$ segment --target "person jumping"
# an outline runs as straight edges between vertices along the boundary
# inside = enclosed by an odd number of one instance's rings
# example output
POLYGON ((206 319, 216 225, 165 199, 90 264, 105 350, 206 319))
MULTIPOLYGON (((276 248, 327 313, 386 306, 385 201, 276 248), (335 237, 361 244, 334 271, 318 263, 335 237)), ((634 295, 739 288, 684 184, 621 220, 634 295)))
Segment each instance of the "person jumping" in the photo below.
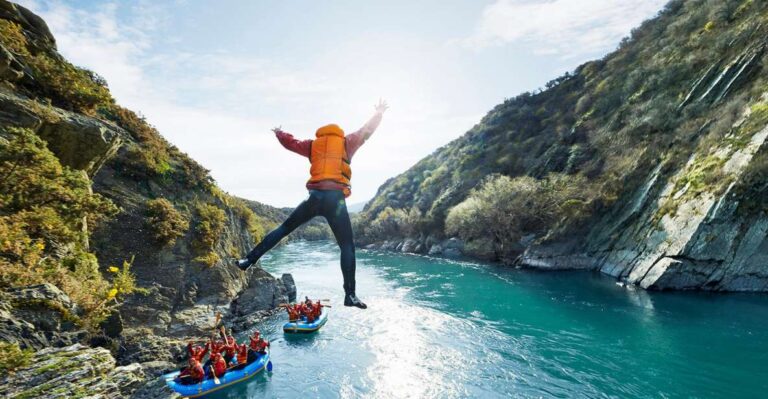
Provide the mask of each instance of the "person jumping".
POLYGON ((281 225, 271 232, 243 259, 235 260, 236 265, 244 271, 256 262, 282 239, 300 226, 316 216, 325 217, 341 250, 340 260, 345 294, 344 305, 366 309, 367 307, 355 294, 355 252, 353 234, 345 200, 351 193, 351 159, 356 152, 374 132, 380 123, 384 112, 388 109, 387 102, 380 100, 375 107, 375 114, 360 130, 346 136, 343 130, 335 124, 326 125, 316 130, 316 139, 298 140, 278 127, 272 129, 280 143, 287 149, 308 158, 310 162, 310 178, 306 184, 310 196, 301 203, 281 225))

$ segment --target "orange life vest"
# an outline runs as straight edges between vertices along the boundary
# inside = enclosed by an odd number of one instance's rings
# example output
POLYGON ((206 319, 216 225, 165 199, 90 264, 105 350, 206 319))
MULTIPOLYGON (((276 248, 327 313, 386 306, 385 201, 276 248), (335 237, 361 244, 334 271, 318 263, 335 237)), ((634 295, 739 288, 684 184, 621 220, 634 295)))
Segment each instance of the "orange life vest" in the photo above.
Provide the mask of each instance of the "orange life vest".
POLYGON ((313 183, 325 180, 330 180, 346 186, 351 187, 350 183, 352 175, 350 163, 346 150, 344 131, 338 126, 334 124, 330 124, 319 128, 316 133, 316 139, 312 142, 310 154, 310 159, 311 165, 310 172, 311 176, 308 182, 313 183))

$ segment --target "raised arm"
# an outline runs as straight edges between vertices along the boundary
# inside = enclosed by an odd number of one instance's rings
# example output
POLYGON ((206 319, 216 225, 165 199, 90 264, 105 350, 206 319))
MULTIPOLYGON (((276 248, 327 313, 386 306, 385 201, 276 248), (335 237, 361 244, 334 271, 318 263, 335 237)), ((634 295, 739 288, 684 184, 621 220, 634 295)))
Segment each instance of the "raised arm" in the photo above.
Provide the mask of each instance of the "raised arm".
POLYGON ((375 112, 373 116, 368 120, 364 126, 357 131, 351 134, 358 134, 362 136, 363 141, 367 140, 374 132, 379 125, 382 119, 384 113, 389 107, 386 101, 380 99, 378 104, 375 105, 375 112))
POLYGON ((380 100, 379 102, 375 107, 375 113, 366 123, 362 128, 346 136, 347 138, 347 149, 348 155, 350 159, 357 150, 375 131, 378 127, 382 119, 384 113, 389 107, 386 101, 380 100))
POLYGON ((294 136, 289 133, 285 132, 279 127, 272 129, 272 130, 279 141, 283 147, 289 150, 305 157, 310 157, 311 146, 312 140, 299 140, 294 138, 294 136))

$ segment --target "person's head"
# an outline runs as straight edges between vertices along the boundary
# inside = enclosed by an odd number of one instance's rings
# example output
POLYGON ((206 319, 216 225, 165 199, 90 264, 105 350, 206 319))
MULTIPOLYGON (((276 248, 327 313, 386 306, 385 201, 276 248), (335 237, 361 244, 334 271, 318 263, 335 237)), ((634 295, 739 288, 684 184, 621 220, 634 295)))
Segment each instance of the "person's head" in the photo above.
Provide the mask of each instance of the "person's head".
POLYGON ((320 127, 316 132, 316 137, 333 136, 344 137, 345 135, 344 131, 336 124, 331 124, 320 127))

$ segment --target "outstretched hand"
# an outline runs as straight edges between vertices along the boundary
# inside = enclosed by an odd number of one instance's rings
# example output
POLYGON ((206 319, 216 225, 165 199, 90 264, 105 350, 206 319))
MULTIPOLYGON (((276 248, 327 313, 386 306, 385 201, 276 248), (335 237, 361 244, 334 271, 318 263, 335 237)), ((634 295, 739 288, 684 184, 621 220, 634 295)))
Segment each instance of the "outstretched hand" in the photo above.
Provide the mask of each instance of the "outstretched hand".
POLYGON ((280 133, 281 132, 282 132, 281 126, 277 126, 270 130, 276 134, 280 133))
POLYGON ((384 113, 389 107, 386 101, 382 99, 380 99, 378 103, 378 104, 375 105, 375 108, 376 112, 380 113, 384 113))

